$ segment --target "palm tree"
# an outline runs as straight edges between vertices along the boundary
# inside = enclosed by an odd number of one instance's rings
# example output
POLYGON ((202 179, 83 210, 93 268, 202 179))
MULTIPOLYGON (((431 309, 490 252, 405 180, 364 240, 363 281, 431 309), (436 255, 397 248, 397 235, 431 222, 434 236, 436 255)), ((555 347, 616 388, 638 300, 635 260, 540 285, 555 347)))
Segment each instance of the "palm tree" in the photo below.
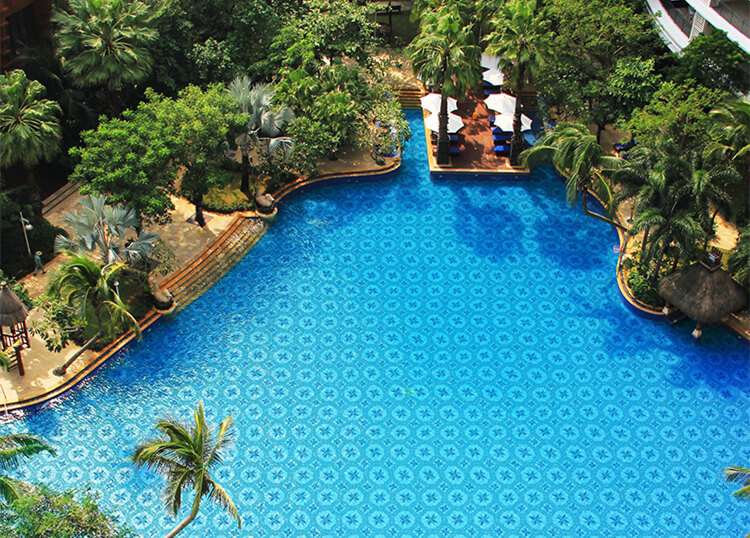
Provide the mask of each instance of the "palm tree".
POLYGON ((728 261, 728 268, 737 280, 746 288, 750 288, 750 225, 747 225, 740 230, 739 238, 737 244, 728 261))
POLYGON ((525 144, 521 131, 521 116, 522 112, 521 93, 527 81, 531 83, 551 54, 550 33, 547 22, 542 14, 537 11, 537 0, 508 0, 499 9, 497 15, 490 24, 493 31, 484 39, 487 44, 486 52, 491 55, 498 56, 503 70, 515 84, 515 95, 516 99, 513 136, 511 140, 510 155, 511 165, 516 166, 519 161, 519 156, 525 144))
POLYGON ((534 146, 521 153, 520 158, 523 166, 533 166, 550 160, 558 172, 567 178, 566 186, 568 203, 573 207, 576 203, 580 192, 582 196, 584 213, 624 229, 625 228, 611 218, 592 212, 588 208, 588 199, 589 189, 594 189, 602 198, 609 213, 614 211, 614 199, 607 175, 619 168, 622 159, 605 155, 601 146, 586 126, 578 123, 561 123, 541 137, 534 146))
POLYGON ((424 12, 419 34, 407 48, 407 54, 411 61, 416 74, 420 76, 425 85, 440 93, 442 97, 440 109, 437 154, 437 163, 442 166, 450 163, 450 143, 447 130, 448 122, 448 113, 447 100, 449 96, 460 98, 472 84, 476 83, 480 77, 480 48, 476 46, 471 24, 462 13, 458 4, 452 2, 441 6, 436 10, 424 12))
POLYGON ((243 193, 249 194, 249 181, 250 151, 254 148, 260 148, 262 143, 265 147, 261 150, 268 158, 275 154, 283 154, 285 158, 289 157, 293 148, 293 142, 290 137, 281 135, 285 126, 294 119, 294 114, 288 106, 284 105, 273 107, 274 87, 268 84, 258 84, 254 85, 247 75, 235 78, 230 84, 228 90, 237 103, 239 110, 243 113, 248 115, 248 123, 241 136, 240 148, 242 159, 242 170, 241 189, 243 193))
POLYGON ((46 88, 38 82, 29 80, 22 70, 15 70, 0 76, 0 167, 6 168, 21 162, 25 170, 27 182, 31 190, 30 197, 36 222, 41 224, 43 217, 43 207, 39 188, 34 175, 34 167, 43 161, 49 160, 58 152, 61 138, 61 129, 58 116, 61 112, 59 105, 54 101, 42 98, 46 88))
POLYGON ((105 86, 108 91, 111 111, 114 116, 120 116, 119 93, 124 84, 143 80, 151 71, 152 59, 145 45, 157 37, 157 32, 150 26, 149 9, 147 4, 139 0, 69 0, 70 11, 57 10, 52 17, 57 26, 55 36, 63 63, 79 86, 105 86))
POLYGON ((187 425, 172 419, 162 419, 157 422, 156 427, 162 437, 139 444, 130 460, 138 467, 147 467, 166 477, 167 481, 164 498, 168 512, 172 515, 178 514, 182 500, 182 491, 191 488, 195 495, 189 515, 167 534, 166 538, 172 538, 194 520, 197 515, 202 498, 206 495, 227 511, 238 523, 241 529, 241 521, 238 511, 227 493, 211 476, 211 470, 223 461, 226 450, 234 440, 230 431, 233 425, 233 420, 231 416, 223 420, 215 434, 205 421, 203 405, 199 404, 194 414, 195 424, 187 425))
MULTIPOLYGON (((47 444, 42 439, 30 434, 17 433, 0 436, 0 469, 7 471, 17 468, 22 461, 42 452, 47 452, 53 455, 55 454, 54 449, 47 444)), ((20 482, 0 473, 0 494, 7 505, 19 498, 21 492, 19 490, 20 482)))
POLYGON ((54 297, 60 297, 63 303, 76 308, 81 319, 86 319, 87 308, 93 309, 97 324, 97 332, 76 352, 62 365, 54 370, 55 375, 61 376, 65 374, 68 367, 105 332, 105 313, 108 320, 123 321, 134 330, 138 338, 142 336, 137 322, 120 298, 115 285, 127 267, 121 263, 111 263, 102 267, 88 258, 68 252, 73 258, 57 272, 50 283, 48 293, 54 297))
POLYGON ((706 250, 709 240, 715 236, 714 224, 716 216, 720 212, 727 217, 731 217, 732 209, 731 201, 725 192, 718 184, 723 182, 719 178, 733 182, 738 178, 737 172, 729 167, 715 167, 709 170, 693 170, 690 179, 689 184, 694 201, 694 206, 703 225, 705 233, 705 240, 702 248, 706 250))
POLYGON ((126 242, 126 233, 132 229, 137 231, 142 224, 132 208, 106 205, 106 198, 102 196, 90 196, 82 200, 82 212, 73 211, 65 215, 63 219, 74 233, 72 240, 59 234, 55 239, 55 252, 70 251, 80 254, 91 253, 98 250, 101 263, 106 264, 123 261, 127 261, 130 265, 147 258, 152 254, 155 243, 159 240, 159 236, 153 233, 140 231, 134 240, 126 242))
POLYGON ((737 166, 738 172, 743 173, 741 162, 744 161, 744 175, 747 181, 750 181, 750 101, 746 97, 728 101, 710 112, 710 117, 714 123, 714 141, 707 145, 705 153, 708 158, 719 157, 727 159, 737 166))

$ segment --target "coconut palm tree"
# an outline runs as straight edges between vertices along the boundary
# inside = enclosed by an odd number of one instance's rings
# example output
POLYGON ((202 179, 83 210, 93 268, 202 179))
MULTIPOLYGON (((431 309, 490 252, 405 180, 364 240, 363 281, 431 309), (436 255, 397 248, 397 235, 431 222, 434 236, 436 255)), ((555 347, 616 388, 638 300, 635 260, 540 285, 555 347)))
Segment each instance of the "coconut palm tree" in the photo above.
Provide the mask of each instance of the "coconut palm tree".
POLYGON ((102 267, 88 258, 68 252, 74 258, 57 271, 50 284, 48 292, 51 296, 60 298, 63 303, 75 307, 81 319, 86 319, 87 310, 91 307, 96 318, 97 332, 76 352, 62 365, 53 371, 58 376, 64 375, 68 367, 105 332, 105 314, 108 321, 124 322, 133 329, 139 339, 141 336, 140 329, 136 321, 118 295, 115 284, 128 266, 121 263, 111 263, 102 267))
POLYGON ((426 11, 423 15, 420 32, 406 50, 415 71, 425 84, 441 94, 437 154, 437 163, 443 165, 450 164, 450 143, 447 130, 448 122, 448 111, 447 100, 449 96, 460 98, 472 84, 476 83, 480 77, 480 49, 475 43, 471 21, 467 21, 458 3, 451 2, 440 6, 435 10, 426 11))
MULTIPOLYGON (((22 461, 42 452, 47 452, 53 455, 55 454, 55 450, 40 438, 30 434, 19 433, 0 436, 0 470, 7 471, 17 468, 22 461)), ((10 504, 20 496, 19 488, 22 484, 17 480, 13 479, 3 474, 0 474, 0 494, 6 504, 10 504)))
POLYGON ((728 261, 728 268, 735 278, 746 288, 750 289, 750 225, 747 225, 740 230, 739 238, 737 244, 728 261))
POLYGON ((57 26, 55 37, 65 67, 79 86, 105 86, 109 96, 111 112, 115 117, 120 115, 119 93, 124 84, 143 80, 151 71, 152 59, 145 45, 157 37, 157 32, 151 27, 149 8, 147 4, 139 0, 69 0, 69 11, 57 10, 52 18, 57 26))
POLYGON ((42 98, 46 88, 38 82, 29 80, 22 70, 15 70, 0 76, 0 167, 6 168, 19 163, 23 165, 30 190, 30 200, 34 210, 34 217, 38 224, 42 222, 42 201, 39 188, 34 175, 34 167, 41 162, 51 159, 59 150, 61 135, 59 116, 61 112, 59 105, 54 101, 42 98))
POLYGON ((286 159, 290 156, 293 149, 293 142, 290 137, 281 135, 285 126, 294 119, 293 111, 287 105, 273 106, 274 88, 268 84, 253 84, 247 75, 235 78, 230 84, 228 90, 237 103, 240 112, 248 115, 248 123, 241 136, 240 148, 242 159, 242 170, 241 189, 243 193, 249 194, 249 180, 250 152, 254 147, 268 158, 275 154, 282 154, 286 159))
POLYGON ((131 265, 149 257, 153 253, 154 244, 160 239, 157 234, 140 231, 133 240, 126 241, 126 236, 129 230, 138 230, 142 224, 132 208, 106 205, 106 198, 102 196, 90 196, 82 200, 82 212, 72 211, 62 218, 74 233, 72 240, 59 234, 55 239, 55 252, 70 251, 80 254, 85 254, 97 251, 102 264, 125 261, 131 265))
POLYGON ((709 158, 721 157, 736 165, 738 172, 744 174, 746 180, 750 182, 750 101, 746 98, 740 98, 728 101, 710 112, 710 117, 714 124, 714 140, 706 146, 705 154, 709 158))
POLYGON ((689 180, 689 185, 694 202, 694 206, 705 231, 705 240, 702 248, 706 250, 709 240, 715 236, 714 224, 717 215, 721 212, 725 217, 730 218, 732 213, 732 207, 731 202, 725 191, 718 185, 726 181, 734 182, 740 177, 732 167, 715 167, 709 170, 693 170, 689 180))
POLYGON ((178 514, 182 501, 182 492, 187 489, 192 489, 195 495, 189 515, 172 530, 168 533, 166 538, 174 537, 190 523, 194 520, 198 513, 201 501, 206 495, 229 513, 238 523, 241 529, 241 521, 238 511, 227 493, 211 476, 211 471, 222 462, 229 445, 235 440, 231 433, 233 421, 231 416, 224 419, 216 432, 206 424, 203 405, 199 404, 194 414, 194 424, 184 424, 172 419, 162 419, 157 422, 156 427, 162 437, 144 442, 137 446, 130 460, 138 467, 146 467, 164 476, 167 480, 164 498, 168 512, 172 515, 178 514))
POLYGON ((619 158, 605 155, 601 145, 596 142, 596 138, 585 125, 577 123, 561 123, 541 137, 534 146, 521 153, 520 158, 523 166, 534 166, 550 160, 558 172, 566 177, 567 202, 573 207, 576 203, 580 192, 582 197, 584 213, 621 228, 624 227, 611 218, 592 212, 588 208, 589 189, 595 190, 603 200, 610 215, 614 212, 614 196, 607 176, 616 170, 623 161, 619 158))
POLYGON ((521 117, 522 111, 521 94, 527 82, 532 82, 551 53, 550 31, 547 22, 541 12, 537 11, 537 0, 509 0, 500 7, 496 16, 490 23, 491 32, 485 38, 487 53, 500 58, 500 65, 515 87, 515 95, 516 99, 513 136, 511 140, 510 155, 511 165, 516 166, 519 162, 519 156, 525 145, 521 130, 521 117))

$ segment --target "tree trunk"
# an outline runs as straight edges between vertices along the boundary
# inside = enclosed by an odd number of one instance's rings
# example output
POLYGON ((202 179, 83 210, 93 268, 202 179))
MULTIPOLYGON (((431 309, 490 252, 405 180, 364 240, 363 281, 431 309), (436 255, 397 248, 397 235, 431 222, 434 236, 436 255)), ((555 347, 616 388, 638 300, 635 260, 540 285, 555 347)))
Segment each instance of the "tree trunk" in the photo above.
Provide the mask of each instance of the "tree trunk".
POLYGON ((646 248, 648 244, 648 238, 650 230, 650 227, 646 227, 645 231, 644 229, 644 234, 642 242, 642 250, 646 248))
POLYGON ((33 169, 30 167, 26 166, 25 169, 27 183, 30 188, 30 201, 34 212, 33 219, 34 223, 41 225, 43 222, 43 203, 39 187, 35 177, 33 169))
POLYGON ((520 161, 519 155, 523 151, 525 144, 522 134, 521 127, 521 116, 522 112, 521 95, 524 86, 525 68, 525 63, 520 63, 518 67, 518 75, 515 89, 516 99, 514 115, 513 134, 510 143, 510 153, 509 157, 511 166, 518 166, 520 161))
POLYGON ((101 327, 101 321, 100 323, 99 330, 92 338, 85 343, 83 347, 79 350, 69 359, 65 363, 59 367, 54 369, 53 373, 58 376, 62 376, 65 375, 67 368, 102 335, 103 331, 101 327))
POLYGON ((618 228, 624 231, 628 231, 626 227, 615 221, 604 216, 589 210, 587 201, 588 199, 588 190, 584 189, 582 192, 582 197, 584 214, 591 216, 618 228))
POLYGON ((245 194, 249 196, 250 195, 249 182, 249 152, 242 150, 241 185, 240 190, 245 194))
POLYGON ((710 237, 714 229, 715 218, 719 211, 717 208, 712 215, 709 224, 708 230, 704 241, 703 250, 706 251, 709 243, 710 237))
POLYGON ((450 142, 448 134, 448 113, 447 98, 442 92, 442 86, 441 89, 441 103, 439 117, 438 144, 437 145, 437 165, 450 165, 450 142))
POLYGON ((657 258, 656 265, 650 277, 651 283, 655 283, 658 278, 659 272, 661 268, 661 265, 663 261, 666 246, 660 249, 659 253, 657 258))
POLYGON ((194 520, 197 515, 199 509, 201 498, 200 491, 196 491, 196 496, 194 500, 190 514, 181 522, 164 537, 167 538, 172 538, 180 532, 190 523, 194 520))
POLYGON ((601 142, 601 135, 603 131, 603 127, 601 124, 597 123, 597 127, 596 138, 597 144, 600 144, 601 142))
POLYGON ((203 195, 198 195, 194 200, 196 222, 198 223, 200 227, 205 227, 205 221, 203 213, 202 206, 203 195))
POLYGON ((115 89, 108 89, 108 93, 110 109, 113 118, 119 118, 121 115, 121 108, 119 94, 119 90, 115 89))

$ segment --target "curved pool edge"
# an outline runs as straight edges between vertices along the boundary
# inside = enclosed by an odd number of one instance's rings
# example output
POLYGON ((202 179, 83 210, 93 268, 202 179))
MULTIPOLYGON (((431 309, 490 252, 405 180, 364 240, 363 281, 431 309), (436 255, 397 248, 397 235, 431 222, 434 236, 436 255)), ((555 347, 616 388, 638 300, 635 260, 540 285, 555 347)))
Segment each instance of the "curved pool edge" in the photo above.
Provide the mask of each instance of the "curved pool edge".
MULTIPOLYGON (((129 331, 103 349, 77 373, 46 392, 26 399, 6 403, 3 407, 7 412, 35 410, 50 401, 63 395, 74 388, 95 372, 109 360, 118 356, 129 348, 136 339, 134 332, 129 331)), ((391 159, 387 165, 379 169, 351 170, 320 175, 295 182, 277 191, 273 196, 278 201, 293 193, 302 191, 312 186, 320 186, 338 183, 347 183, 374 178, 381 179, 398 171, 401 165, 401 156, 391 159)), ((195 264, 208 258, 207 254, 213 252, 229 239, 229 234, 223 233, 217 241, 210 245, 194 258, 187 268, 163 283, 166 287, 188 269, 195 270, 195 264)), ((145 334, 164 319, 163 314, 152 308, 139 322, 141 333, 145 334)), ((22 417, 6 415, 3 420, 12 421, 22 417)), ((210 289, 210 286, 202 290, 201 295, 210 289)), ((248 251, 255 247, 256 241, 248 251)))

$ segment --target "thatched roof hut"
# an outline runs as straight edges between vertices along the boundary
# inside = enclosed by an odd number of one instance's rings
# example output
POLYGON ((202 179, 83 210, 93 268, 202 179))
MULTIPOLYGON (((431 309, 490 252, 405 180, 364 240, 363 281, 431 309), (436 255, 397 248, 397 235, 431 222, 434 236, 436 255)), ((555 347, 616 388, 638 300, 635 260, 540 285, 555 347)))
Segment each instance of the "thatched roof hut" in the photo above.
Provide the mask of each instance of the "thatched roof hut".
POLYGON ((731 313, 741 309, 747 305, 748 297, 741 285, 734 281, 728 273, 721 268, 721 257, 719 252, 706 253, 702 260, 677 273, 665 277, 659 282, 658 289, 659 293, 668 303, 673 305, 690 318, 702 324, 708 324, 718 322, 731 313))
POLYGON ((24 304, 9 288, 5 282, 0 283, 0 326, 13 327, 26 320, 28 312, 24 304))

